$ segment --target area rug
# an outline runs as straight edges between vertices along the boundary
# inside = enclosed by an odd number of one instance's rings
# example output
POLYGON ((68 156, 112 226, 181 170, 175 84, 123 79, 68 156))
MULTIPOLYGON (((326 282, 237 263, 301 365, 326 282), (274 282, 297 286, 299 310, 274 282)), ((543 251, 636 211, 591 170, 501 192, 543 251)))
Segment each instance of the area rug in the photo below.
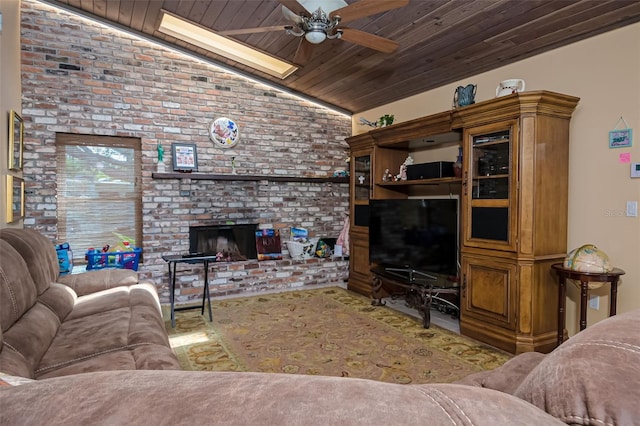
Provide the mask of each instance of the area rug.
POLYGON ((424 329, 420 320, 386 307, 372 307, 370 299, 337 287, 330 287, 213 301, 213 322, 200 315, 200 309, 177 312, 175 330, 168 321, 167 328, 171 344, 178 356, 184 370, 273 372, 362 378, 395 383, 413 383, 452 382, 475 372, 496 368, 508 360, 512 355, 433 325, 428 329, 424 329))

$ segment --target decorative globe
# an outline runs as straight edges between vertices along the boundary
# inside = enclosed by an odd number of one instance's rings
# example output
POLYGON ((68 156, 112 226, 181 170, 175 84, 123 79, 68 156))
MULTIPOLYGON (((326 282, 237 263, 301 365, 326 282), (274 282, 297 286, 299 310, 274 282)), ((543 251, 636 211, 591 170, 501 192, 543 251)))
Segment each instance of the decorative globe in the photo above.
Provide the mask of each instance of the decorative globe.
MULTIPOLYGON (((609 258, 607 254, 592 244, 586 244, 570 251, 564 259, 563 268, 581 272, 596 273, 604 273, 611 272, 613 269, 609 258)), ((589 282, 589 288, 593 289, 601 287, 604 283, 600 282, 589 282)), ((575 284, 579 286, 579 282, 574 282, 575 284)))

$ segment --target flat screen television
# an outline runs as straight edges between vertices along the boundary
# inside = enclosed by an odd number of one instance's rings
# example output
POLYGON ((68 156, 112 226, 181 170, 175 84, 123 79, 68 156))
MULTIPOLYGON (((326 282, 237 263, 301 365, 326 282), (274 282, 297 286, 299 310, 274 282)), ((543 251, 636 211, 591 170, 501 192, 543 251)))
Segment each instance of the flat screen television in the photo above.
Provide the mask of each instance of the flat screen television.
POLYGON ((434 273, 453 276, 458 276, 458 228, 458 198, 439 198, 417 199, 370 200, 369 245, 371 262, 388 269, 392 268, 413 270, 425 273, 434 273))

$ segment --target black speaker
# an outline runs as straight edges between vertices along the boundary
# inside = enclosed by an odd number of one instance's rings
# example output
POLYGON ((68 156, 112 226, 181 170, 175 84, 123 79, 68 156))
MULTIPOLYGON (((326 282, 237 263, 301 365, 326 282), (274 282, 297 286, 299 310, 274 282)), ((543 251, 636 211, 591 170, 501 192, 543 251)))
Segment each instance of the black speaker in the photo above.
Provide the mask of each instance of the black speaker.
POLYGON ((448 177, 454 177, 454 172, 453 168, 454 162, 447 162, 442 161, 438 162, 434 162, 409 165, 407 165, 407 179, 410 180, 424 179, 448 177))

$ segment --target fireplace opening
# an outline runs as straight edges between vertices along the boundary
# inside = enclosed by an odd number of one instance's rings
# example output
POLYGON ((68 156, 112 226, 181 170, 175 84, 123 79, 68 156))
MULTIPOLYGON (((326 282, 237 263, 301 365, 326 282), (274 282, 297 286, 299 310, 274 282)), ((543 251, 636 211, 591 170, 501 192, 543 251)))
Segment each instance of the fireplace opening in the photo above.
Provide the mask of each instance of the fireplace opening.
POLYGON ((240 261, 252 259, 257 259, 257 255, 255 235, 257 228, 257 224, 226 225, 215 225, 195 226, 189 227, 189 233, 190 253, 201 255, 216 255, 220 260, 227 261, 240 261))

